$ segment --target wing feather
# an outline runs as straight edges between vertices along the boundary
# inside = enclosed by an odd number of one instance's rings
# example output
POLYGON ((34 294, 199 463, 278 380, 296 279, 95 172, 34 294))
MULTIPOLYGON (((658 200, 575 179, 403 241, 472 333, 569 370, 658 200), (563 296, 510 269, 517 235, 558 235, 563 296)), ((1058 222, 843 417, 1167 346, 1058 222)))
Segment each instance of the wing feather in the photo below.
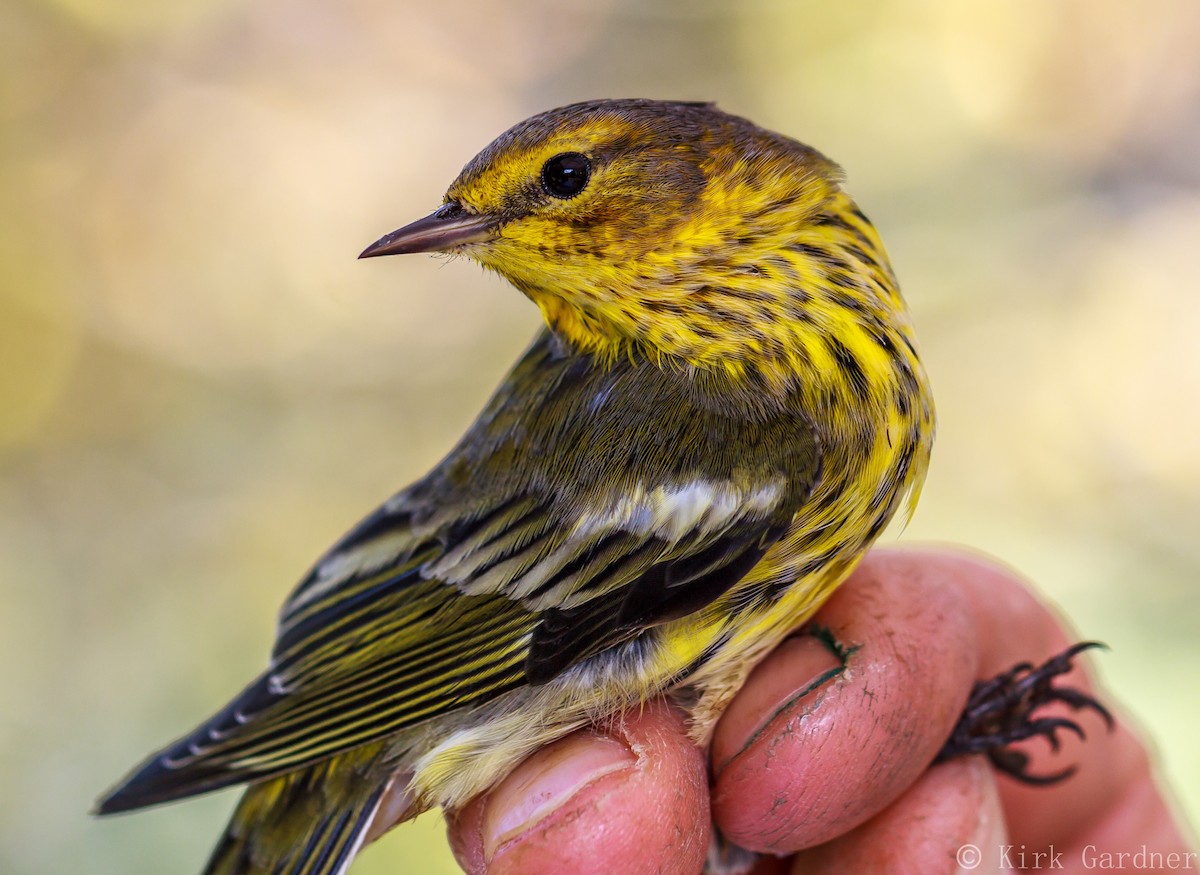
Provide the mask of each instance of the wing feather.
MULTIPOLYGON (((584 536, 556 533, 529 536, 549 512, 515 502, 524 534, 512 537, 492 520, 470 530, 478 545, 458 552, 459 562, 473 563, 485 555, 493 592, 472 594, 445 579, 425 576, 436 569, 451 577, 451 549, 435 550, 422 538, 415 557, 402 552, 396 565, 362 577, 340 564, 337 587, 301 587, 302 603, 288 602, 270 669, 218 715, 160 753, 142 768, 143 798, 154 801, 282 773, 466 705, 484 701, 525 684, 546 683, 571 665, 630 639, 647 628, 703 606, 733 585, 779 533, 777 522, 760 514, 731 518, 715 530, 690 529, 677 542, 612 526, 592 529, 584 536)), ((382 537, 396 541, 396 532, 375 519, 368 522, 382 537)), ((350 549, 369 556, 369 542, 357 538, 350 549)))
POLYGON ((456 450, 431 475, 390 500, 341 540, 293 591, 283 607, 269 669, 218 714, 144 763, 99 806, 102 812, 124 810, 249 780, 271 777, 522 686, 546 683, 573 665, 705 606, 738 582, 788 526, 815 479, 820 458, 806 419, 789 413, 758 426, 750 445, 730 444, 735 426, 713 411, 688 410, 687 385, 662 371, 628 364, 604 372, 562 355, 545 339, 531 350, 456 450), (633 404, 596 406, 588 399, 608 397, 617 384, 633 404), (629 430, 629 416, 655 423, 648 431, 629 430), (664 420, 663 409, 683 411, 664 420))

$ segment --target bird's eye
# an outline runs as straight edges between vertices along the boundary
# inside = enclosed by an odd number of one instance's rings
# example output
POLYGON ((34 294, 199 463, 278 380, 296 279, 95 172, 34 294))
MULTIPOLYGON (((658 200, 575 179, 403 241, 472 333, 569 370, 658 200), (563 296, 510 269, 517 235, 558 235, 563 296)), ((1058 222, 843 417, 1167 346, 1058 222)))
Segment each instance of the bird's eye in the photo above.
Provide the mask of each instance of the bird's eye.
POLYGON ((589 181, 591 168, 588 158, 581 153, 569 152, 549 158, 542 168, 542 185, 549 194, 557 198, 566 199, 573 197, 582 191, 589 181))

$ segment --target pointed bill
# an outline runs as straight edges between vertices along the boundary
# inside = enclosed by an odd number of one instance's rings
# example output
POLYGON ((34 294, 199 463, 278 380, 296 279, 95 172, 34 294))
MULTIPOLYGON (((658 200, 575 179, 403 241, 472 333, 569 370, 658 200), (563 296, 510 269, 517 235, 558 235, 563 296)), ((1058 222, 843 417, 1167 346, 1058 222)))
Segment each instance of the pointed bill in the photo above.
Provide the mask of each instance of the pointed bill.
POLYGON ((487 241, 494 237, 498 224, 496 218, 490 215, 479 215, 467 213, 458 203, 451 201, 427 216, 386 235, 366 248, 358 257, 364 258, 399 254, 448 251, 462 245, 487 241))

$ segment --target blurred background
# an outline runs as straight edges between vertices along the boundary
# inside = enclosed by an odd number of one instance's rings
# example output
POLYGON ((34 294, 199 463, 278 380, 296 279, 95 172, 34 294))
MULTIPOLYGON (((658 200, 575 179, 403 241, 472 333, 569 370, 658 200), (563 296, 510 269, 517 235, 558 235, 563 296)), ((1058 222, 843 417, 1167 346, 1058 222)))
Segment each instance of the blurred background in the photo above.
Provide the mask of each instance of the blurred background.
MULTIPOLYGON (((0 872, 23 873, 193 873, 203 862, 237 796, 230 792, 102 824, 85 816, 93 798, 143 755, 210 713, 263 667, 278 603, 316 555, 377 502, 426 471, 460 434, 539 324, 536 310, 512 289, 467 262, 418 257, 356 263, 363 245, 433 208, 463 163, 510 124, 555 105, 604 95, 706 99, 817 146, 845 165, 851 190, 883 232, 914 310, 940 407, 940 438, 921 508, 902 539, 961 542, 999 556, 1029 576, 1085 635, 1113 646, 1096 660, 1104 683, 1154 741, 1188 818, 1200 813, 1199 711, 1200 522, 1200 4, 1165 0, 874 0, 857 3, 512 0, 503 4, 292 0, 3 0, 0 12, 0 668, 0 872)), ((434 816, 365 851, 355 874, 456 872, 434 816)))

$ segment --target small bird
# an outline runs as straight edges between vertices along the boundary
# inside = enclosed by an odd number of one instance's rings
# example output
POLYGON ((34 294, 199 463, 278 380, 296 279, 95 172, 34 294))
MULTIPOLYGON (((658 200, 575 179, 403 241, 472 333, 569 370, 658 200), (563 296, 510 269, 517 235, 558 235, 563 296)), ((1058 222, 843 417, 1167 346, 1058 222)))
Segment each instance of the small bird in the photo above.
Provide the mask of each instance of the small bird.
POLYGON ((843 188, 840 168, 814 149, 706 104, 630 99, 579 103, 536 115, 508 130, 465 166, 436 211, 374 242, 361 257, 424 252, 462 254, 504 277, 538 306, 546 324, 463 438, 429 474, 385 502, 324 555, 284 601, 269 667, 211 719, 153 755, 98 804, 101 815, 143 807, 239 783, 250 783, 205 872, 342 874, 376 818, 400 821, 436 805, 457 808, 492 786, 536 748, 662 693, 686 707, 692 739, 705 745, 722 711, 756 663, 823 603, 906 501, 911 511, 925 474, 935 430, 933 402, 906 307, 877 231, 843 188))

